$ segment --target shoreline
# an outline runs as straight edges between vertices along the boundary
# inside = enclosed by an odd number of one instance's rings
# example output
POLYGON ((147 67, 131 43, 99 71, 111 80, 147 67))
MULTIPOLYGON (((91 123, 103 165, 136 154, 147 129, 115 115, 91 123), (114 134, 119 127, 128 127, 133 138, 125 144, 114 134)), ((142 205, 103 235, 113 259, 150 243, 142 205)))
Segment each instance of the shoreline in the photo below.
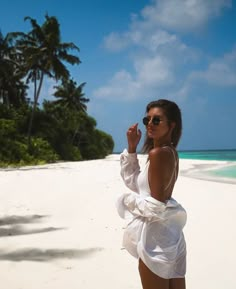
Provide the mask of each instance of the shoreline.
MULTIPOLYGON (((211 181, 221 183, 236 184, 236 177, 229 177, 213 174, 218 172, 220 170, 232 167, 236 169, 236 161, 216 160, 207 160, 193 159, 179 158, 180 165, 180 169, 179 174, 181 176, 202 180, 211 181)), ((103 159, 88 160, 82 161, 70 161, 66 162, 64 161, 60 162, 37 165, 33 165, 17 167, 12 167, 0 168, 0 172, 8 172, 33 170, 42 169, 66 168, 68 165, 72 164, 72 166, 77 163, 94 162, 104 160, 119 161, 120 154, 112 154, 103 159)), ((141 167, 145 162, 148 156, 144 154, 137 154, 140 161, 141 167)))
POLYGON ((184 168, 180 170, 180 175, 183 176, 197 179, 202 180, 217 182, 221 183, 236 184, 236 178, 223 176, 215 174, 213 174, 221 171, 219 170, 230 168, 232 167, 236 169, 236 161, 212 161, 192 160, 180 159, 180 163, 184 168))

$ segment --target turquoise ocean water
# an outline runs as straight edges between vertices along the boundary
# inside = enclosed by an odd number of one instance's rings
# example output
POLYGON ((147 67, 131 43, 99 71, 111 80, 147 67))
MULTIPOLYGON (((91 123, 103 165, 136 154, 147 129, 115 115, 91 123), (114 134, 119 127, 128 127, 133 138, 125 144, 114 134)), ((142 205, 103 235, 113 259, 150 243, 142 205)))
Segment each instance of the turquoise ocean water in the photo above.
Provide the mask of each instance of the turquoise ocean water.
POLYGON ((185 159, 189 159, 208 160, 229 161, 236 161, 236 149, 234 150, 210 150, 192 151, 179 151, 179 157, 185 159))
POLYGON ((216 150, 194 151, 178 151, 180 159, 192 159, 197 160, 218 161, 222 161, 223 165, 216 169, 214 169, 214 168, 208 171, 208 174, 217 178, 231 179, 236 180, 236 149, 231 149, 233 150, 216 150))

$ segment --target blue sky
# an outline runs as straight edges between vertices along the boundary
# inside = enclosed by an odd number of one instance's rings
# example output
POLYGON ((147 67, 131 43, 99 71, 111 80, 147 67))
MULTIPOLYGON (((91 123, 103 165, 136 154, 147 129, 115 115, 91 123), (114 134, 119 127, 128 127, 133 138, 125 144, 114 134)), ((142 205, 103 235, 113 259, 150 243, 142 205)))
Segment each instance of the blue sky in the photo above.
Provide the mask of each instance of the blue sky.
MULTIPOLYGON (((183 118, 183 135, 179 146, 179 150, 204 149, 227 149, 236 148, 236 0, 154 0, 147 1, 139 0, 88 0, 84 1, 76 0, 42 0, 38 1, 26 0, 13 0, 1 2, 0 17, 0 28, 3 34, 15 31, 30 31, 29 23, 24 22, 24 17, 29 16, 36 19, 38 23, 43 24, 45 12, 50 16, 56 16, 61 24, 62 42, 73 42, 80 47, 79 56, 82 62, 78 67, 69 67, 73 78, 79 84, 86 81, 85 92, 90 101, 87 112, 96 119, 98 128, 112 135, 115 142, 115 151, 121 151, 126 145, 126 130, 131 124, 139 122, 141 130, 145 131, 141 121, 144 114, 146 105, 151 100, 162 98, 173 100, 180 106, 183 118)), ((41 97, 51 99, 54 83, 50 80, 46 80, 41 97)))

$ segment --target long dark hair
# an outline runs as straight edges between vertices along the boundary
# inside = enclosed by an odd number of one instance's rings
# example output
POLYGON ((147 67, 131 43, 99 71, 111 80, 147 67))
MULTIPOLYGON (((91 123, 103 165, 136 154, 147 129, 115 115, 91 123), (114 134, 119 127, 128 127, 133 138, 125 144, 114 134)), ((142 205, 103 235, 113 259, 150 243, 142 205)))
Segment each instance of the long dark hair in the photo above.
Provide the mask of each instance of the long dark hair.
MULTIPOLYGON (((146 109, 146 114, 148 113, 151 108, 153 108, 157 107, 163 109, 164 112, 169 122, 174 122, 175 126, 172 132, 171 139, 172 145, 176 148, 179 142, 182 132, 182 121, 181 112, 178 106, 175 102, 164 99, 158 99, 160 100, 150 102, 147 106, 146 109)), ((152 149, 154 145, 153 143, 153 139, 149 138, 146 133, 146 136, 142 150, 143 153, 147 153, 152 149)))

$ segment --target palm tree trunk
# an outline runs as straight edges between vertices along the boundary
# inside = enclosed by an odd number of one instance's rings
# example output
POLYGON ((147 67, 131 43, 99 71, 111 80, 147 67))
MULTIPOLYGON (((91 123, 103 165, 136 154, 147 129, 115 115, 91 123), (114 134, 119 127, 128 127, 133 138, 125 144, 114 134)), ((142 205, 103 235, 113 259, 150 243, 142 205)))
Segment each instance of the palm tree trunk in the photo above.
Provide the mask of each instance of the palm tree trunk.
POLYGON ((27 136, 28 140, 28 149, 30 152, 31 144, 31 133, 32 131, 33 121, 36 109, 39 97, 42 86, 44 75, 44 73, 42 73, 40 79, 38 89, 37 86, 37 81, 35 77, 34 86, 34 101, 32 111, 30 117, 29 123, 27 136))
POLYGON ((72 145, 74 145, 75 138, 79 131, 80 125, 78 125, 74 132, 72 139, 72 145))

